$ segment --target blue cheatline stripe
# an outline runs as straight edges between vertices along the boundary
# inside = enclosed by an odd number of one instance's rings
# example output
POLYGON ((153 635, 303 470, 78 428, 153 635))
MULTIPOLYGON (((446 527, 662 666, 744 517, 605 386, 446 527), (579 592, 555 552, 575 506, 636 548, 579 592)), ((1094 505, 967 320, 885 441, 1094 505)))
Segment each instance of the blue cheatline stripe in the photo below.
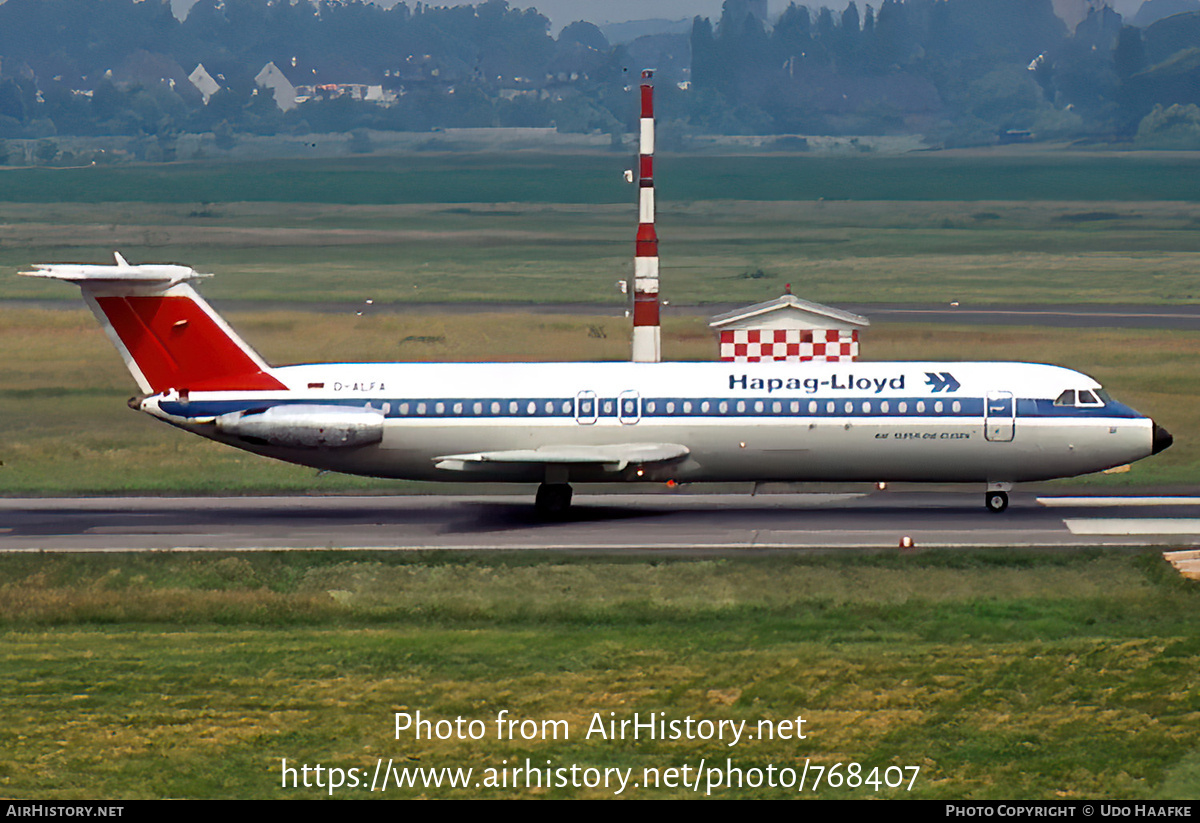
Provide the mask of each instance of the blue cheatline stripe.
MULTIPOLYGON (((787 398, 764 396, 739 398, 640 398, 603 398, 580 400, 577 414, 575 398, 462 398, 368 399, 358 398, 252 399, 217 401, 167 402, 160 404, 166 413, 180 417, 207 417, 245 410, 262 410, 275 405, 369 406, 394 419, 576 419, 610 419, 765 418, 820 419, 825 418, 925 418, 946 419, 983 417, 984 399, 975 397, 847 398, 787 398)), ((1051 400, 1018 399, 1017 418, 1142 418, 1136 411, 1115 402, 1099 408, 1056 407, 1051 400)), ((1011 415, 1007 413, 995 417, 1004 420, 1011 415)))

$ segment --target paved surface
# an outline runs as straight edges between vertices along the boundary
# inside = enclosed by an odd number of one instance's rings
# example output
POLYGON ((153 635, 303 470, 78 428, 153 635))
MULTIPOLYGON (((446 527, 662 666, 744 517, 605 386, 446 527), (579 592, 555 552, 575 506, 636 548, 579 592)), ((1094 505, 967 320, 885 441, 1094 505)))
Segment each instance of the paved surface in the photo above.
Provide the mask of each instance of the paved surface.
MULTIPOLYGON (((875 323, 942 323, 976 325, 1022 325, 1079 328, 1140 328, 1200 330, 1200 305, 1078 304, 1044 305, 978 305, 867 303, 838 303, 839 308, 866 316, 875 323)), ((377 303, 368 307, 361 303, 327 302, 314 303, 215 300, 213 305, 220 311, 290 310, 329 313, 471 314, 478 313, 559 314, 601 316, 624 316, 626 304, 557 303, 547 304, 481 302, 471 303, 377 303)), ((746 304, 670 305, 662 307, 665 315, 707 317, 740 308, 746 304)), ((82 309, 82 303, 70 300, 0 300, 0 307, 31 307, 51 309, 82 309)))
POLYGON ((400 550, 435 549, 551 549, 739 554, 748 551, 821 548, 892 548, 906 535, 919 547, 1058 547, 1104 545, 1190 546, 1200 543, 1200 498, 1052 498, 1017 492, 1008 511, 997 516, 984 510, 982 492, 963 493, 887 491, 867 494, 768 494, 764 495, 656 494, 576 495, 576 503, 566 520, 545 522, 537 517, 527 495, 481 497, 433 496, 352 497, 0 499, 0 551, 61 550, 265 549, 374 548, 400 550))
MULTIPOLYGON (((973 306, 969 305, 927 304, 839 303, 838 308, 866 316, 874 323, 938 323, 976 325, 1021 325, 1069 328, 1139 328, 1200 330, 1200 306, 1176 305, 1165 306, 1126 304, 1000 305, 973 306)), ((623 316, 628 307, 624 304, 502 304, 481 302, 457 304, 375 304, 368 308, 361 304, 293 305, 293 309, 345 313, 360 311, 413 314, 451 314, 489 312, 623 316)), ((665 305, 662 310, 666 315, 708 317, 741 308, 746 304, 731 304, 697 305, 665 305)), ((219 304, 220 310, 263 309, 263 304, 219 304)))

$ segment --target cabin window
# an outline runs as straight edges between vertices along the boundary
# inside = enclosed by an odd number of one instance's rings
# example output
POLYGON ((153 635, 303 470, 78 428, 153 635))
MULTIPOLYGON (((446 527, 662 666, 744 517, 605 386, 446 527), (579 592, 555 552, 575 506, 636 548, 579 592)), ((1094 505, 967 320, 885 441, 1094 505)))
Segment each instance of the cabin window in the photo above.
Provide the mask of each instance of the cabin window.
POLYGON ((683 404, 683 412, 689 415, 692 411, 692 403, 689 401, 685 401, 683 404))
POLYGON ((762 401, 756 401, 754 407, 755 412, 760 413, 764 410, 764 405, 762 401))
POLYGON ((1074 406, 1076 403, 1076 394, 1075 390, 1065 390, 1054 400, 1054 406, 1074 406))
POLYGON ((815 400, 809 402, 808 406, 808 410, 809 414, 813 414, 817 413, 818 405, 815 400))
POLYGON ((473 415, 481 415, 483 412, 483 404, 480 402, 475 402, 473 405, 473 415))
POLYGON ((571 415, 573 410, 573 401, 564 401, 562 404, 562 414, 567 415, 571 415))
POLYGON ((453 407, 453 413, 456 415, 461 415, 463 410, 463 403, 455 403, 453 407))
POLYGON ((426 403, 419 403, 417 406, 417 414, 422 415, 426 414, 426 403))
POLYGON ((934 405, 934 411, 940 415, 943 411, 944 406, 942 401, 936 401, 934 405))
POLYGON ((703 401, 701 405, 701 412, 708 413, 710 409, 710 403, 707 401, 703 401))
POLYGON ((799 414, 799 401, 792 401, 790 404, 790 412, 793 414, 799 414))
POLYGON ((844 405, 844 409, 845 413, 849 414, 853 412, 853 403, 848 401, 844 405))
POLYGON ((724 414, 728 412, 728 402, 722 401, 719 405, 719 413, 724 414))
POLYGON ((921 414, 925 413, 926 407, 924 401, 918 401, 916 405, 916 411, 921 414))
POLYGON ((772 410, 774 414, 780 414, 782 411, 782 404, 777 401, 772 404, 772 410))
POLYGON ((438 415, 443 415, 445 412, 445 403, 440 402, 435 405, 435 410, 438 415))
POLYGON ((889 402, 885 400, 880 403, 880 409, 881 413, 887 414, 889 411, 889 402))
POLYGON ((826 412, 829 414, 834 414, 836 410, 836 405, 834 401, 829 401, 826 405, 826 412))
POLYGON ((871 405, 869 401, 863 401, 861 408, 863 413, 868 414, 871 412, 871 405))
POLYGON ((401 403, 398 410, 400 415, 407 415, 409 411, 409 403, 401 403))
POLYGON ((646 409, 647 413, 654 413, 656 410, 656 405, 655 401, 649 401, 646 405, 646 409))
POLYGON ((954 401, 952 405, 952 410, 955 414, 961 412, 961 403, 958 401, 954 401))
POLYGON ((898 412, 902 414, 906 414, 908 409, 907 402, 901 401, 898 405, 898 412))
POLYGON ((744 401, 738 401, 736 408, 738 413, 744 413, 746 407, 744 401))

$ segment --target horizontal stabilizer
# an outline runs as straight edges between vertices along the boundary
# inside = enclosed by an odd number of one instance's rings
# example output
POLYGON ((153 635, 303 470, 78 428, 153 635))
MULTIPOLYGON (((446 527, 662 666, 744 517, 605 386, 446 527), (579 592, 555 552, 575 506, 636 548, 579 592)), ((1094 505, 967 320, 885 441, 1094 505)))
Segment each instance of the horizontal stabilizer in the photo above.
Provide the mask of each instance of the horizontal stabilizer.
POLYGON ((115 264, 109 265, 66 263, 35 263, 32 271, 20 271, 20 275, 61 280, 82 285, 89 283, 100 285, 122 283, 158 286, 166 286, 212 275, 202 274, 187 266, 168 264, 131 265, 118 253, 114 253, 115 264))
POLYGON ((690 453, 686 446, 675 444, 636 443, 598 446, 568 445, 556 446, 545 446, 534 449, 520 449, 440 456, 434 459, 437 468, 464 471, 489 463, 537 465, 587 465, 598 466, 607 471, 618 472, 623 470, 629 465, 644 465, 666 462, 681 459, 690 453))

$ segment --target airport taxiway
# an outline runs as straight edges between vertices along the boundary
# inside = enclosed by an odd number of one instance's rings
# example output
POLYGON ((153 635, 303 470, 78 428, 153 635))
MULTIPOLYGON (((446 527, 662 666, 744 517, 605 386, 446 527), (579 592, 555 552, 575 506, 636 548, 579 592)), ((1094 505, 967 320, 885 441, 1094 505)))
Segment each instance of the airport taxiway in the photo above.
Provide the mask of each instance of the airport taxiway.
POLYGON ((906 536, 919 548, 1132 546, 1188 546, 1200 543, 1200 497, 1069 497, 1017 491, 1007 512, 992 515, 983 508, 983 493, 886 491, 831 494, 578 494, 570 514, 562 520, 543 521, 533 510, 531 495, 463 496, 448 495, 167 498, 0 498, 0 551, 53 551, 295 549, 656 551, 738 554, 746 551, 896 548, 906 536))

